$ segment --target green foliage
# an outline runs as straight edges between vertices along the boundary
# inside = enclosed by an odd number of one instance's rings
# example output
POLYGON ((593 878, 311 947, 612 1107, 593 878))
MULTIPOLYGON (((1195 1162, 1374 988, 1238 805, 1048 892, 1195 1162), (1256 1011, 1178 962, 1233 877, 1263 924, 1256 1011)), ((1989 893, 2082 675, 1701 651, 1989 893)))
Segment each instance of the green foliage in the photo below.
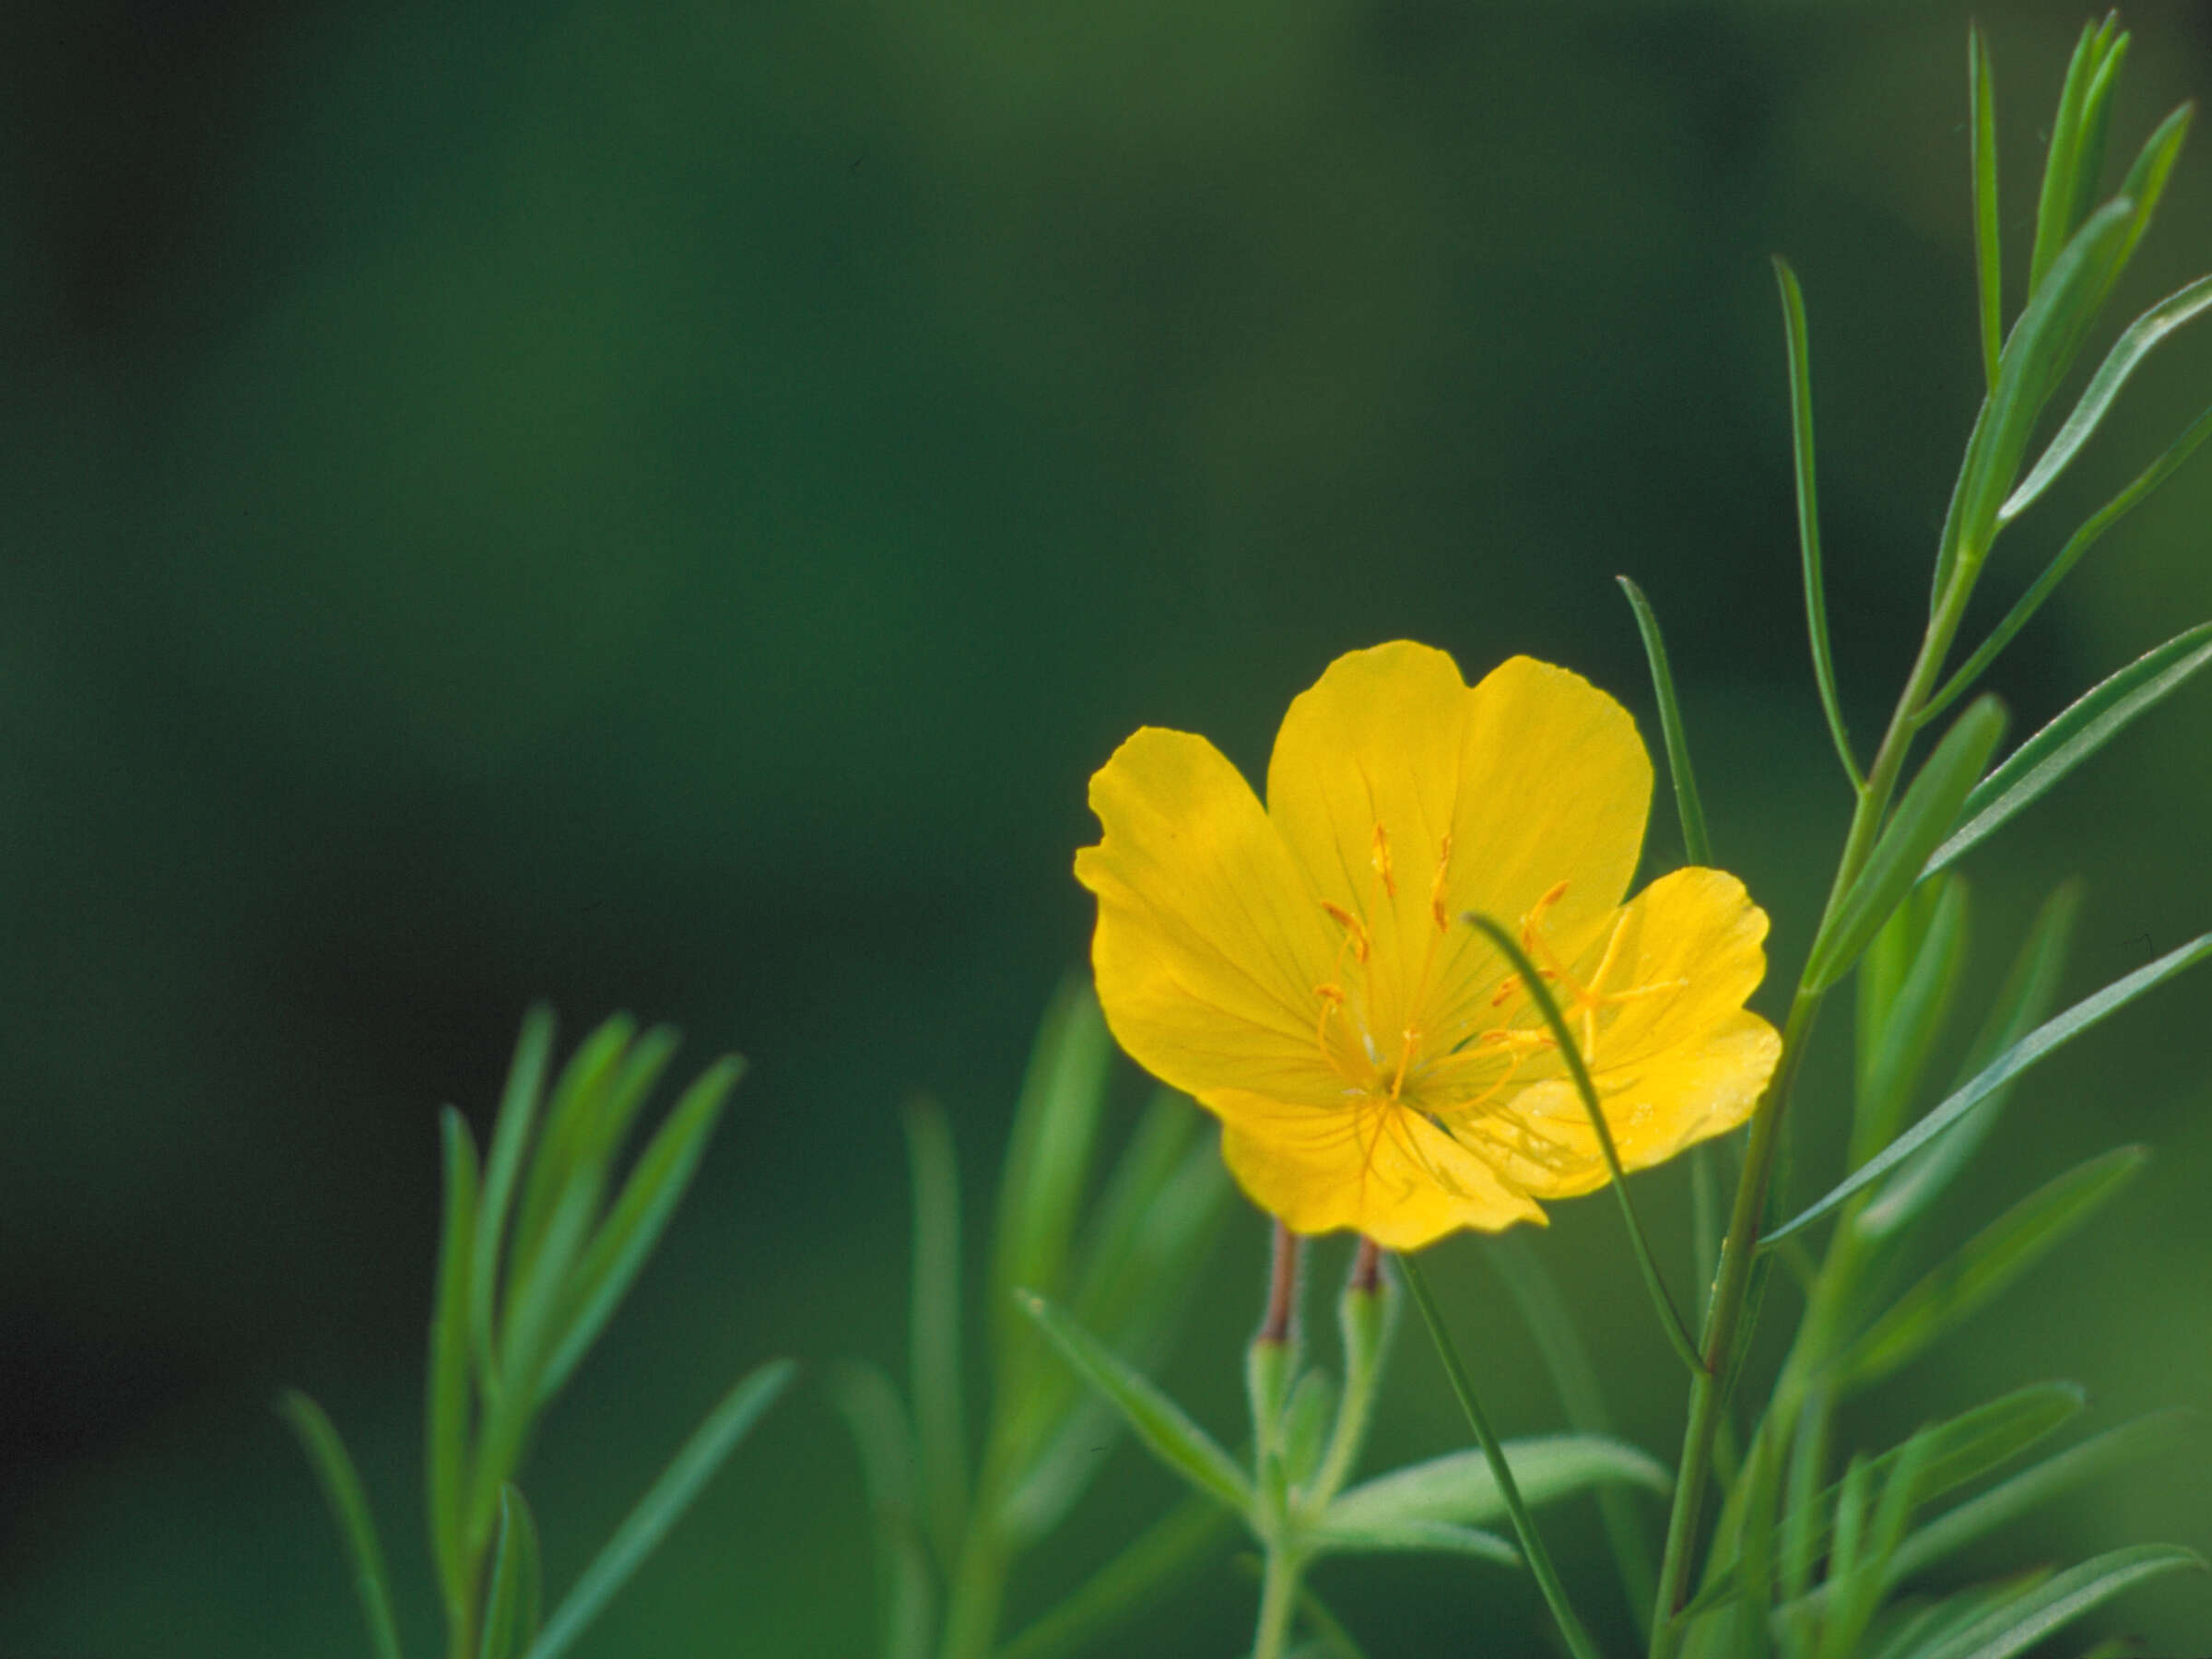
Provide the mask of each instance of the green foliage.
MULTIPOLYGON (((587 1628, 793 1378, 791 1361, 771 1361, 743 1380, 708 1418, 540 1629, 543 1592, 535 1520, 514 1482, 540 1415, 617 1309, 680 1202, 742 1065, 732 1055, 717 1061, 682 1095, 606 1203, 628 1134, 677 1044, 665 1027, 639 1035, 626 1016, 608 1020, 581 1044, 544 1100, 553 1037, 551 1015, 538 1007, 524 1020, 482 1172, 465 1120, 449 1107, 441 1117, 446 1186, 426 1367, 425 1478, 428 1526, 452 1659, 555 1659, 587 1628)), ((364 1606, 382 1659, 397 1659, 396 1641, 373 1524, 335 1431, 304 1395, 288 1394, 284 1406, 324 1481, 361 1582, 364 1606)))

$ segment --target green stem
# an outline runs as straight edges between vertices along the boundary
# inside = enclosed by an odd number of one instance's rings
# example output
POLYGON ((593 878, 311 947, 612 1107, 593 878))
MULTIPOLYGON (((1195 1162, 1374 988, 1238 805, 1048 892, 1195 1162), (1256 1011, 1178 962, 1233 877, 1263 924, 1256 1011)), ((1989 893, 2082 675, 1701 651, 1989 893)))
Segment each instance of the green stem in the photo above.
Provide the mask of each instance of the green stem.
POLYGON ((971 1519, 950 1584, 940 1659, 987 1659, 994 1643, 1000 1618, 1007 1562, 1006 1551, 979 1515, 971 1519))
POLYGON ((1252 1659, 1282 1659, 1290 1634, 1297 1606, 1301 1567, 1297 1559, 1287 1551, 1270 1547, 1266 1557, 1252 1659))
POLYGON ((1575 1659, 1599 1659, 1598 1650, 1575 1613, 1524 1500, 1501 1447, 1480 1407, 1468 1377, 1418 1266, 1409 1254, 1398 1258, 1406 1285, 1430 1331, 1452 1386, 1489 1466, 1529 1567, 1575 1659))
MULTIPOLYGON (((1781 1122, 1825 994, 1808 991, 1801 979, 1785 1023, 1781 1058, 1754 1113, 1706 1324, 1701 1371, 1693 1374, 1688 1424, 1675 1489, 1653 1623, 1651 1659, 1674 1659, 1683 1634, 1675 1617, 1688 1586, 1696 1535, 1741 1317, 1744 1312, 1781 1122)), ((1915 663, 1861 792, 1808 960, 1816 960, 1845 896, 1870 857, 1907 758, 1922 706, 1930 695, 1964 613, 1981 559, 1964 549, 1955 562, 1933 612, 1915 663)))

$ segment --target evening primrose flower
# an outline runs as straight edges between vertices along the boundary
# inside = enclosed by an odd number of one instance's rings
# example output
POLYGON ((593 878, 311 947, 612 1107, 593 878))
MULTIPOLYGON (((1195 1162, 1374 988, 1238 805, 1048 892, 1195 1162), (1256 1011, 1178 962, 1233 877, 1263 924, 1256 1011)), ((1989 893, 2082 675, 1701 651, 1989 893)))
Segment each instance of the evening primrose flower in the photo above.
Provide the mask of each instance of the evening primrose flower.
POLYGON ((1515 656, 1470 688, 1444 652, 1404 641, 1343 655, 1289 707, 1268 765, 1266 806, 1205 737, 1147 726, 1124 742, 1089 784, 1103 838, 1077 853, 1075 872, 1100 904, 1092 961, 1107 1023, 1132 1057, 1222 1120, 1224 1159, 1252 1200, 1302 1234, 1348 1228, 1392 1248, 1415 1248, 1461 1227, 1488 1230, 1546 1218, 1538 1202, 1597 1189, 1608 1177, 1585 1107, 1527 989, 1465 914, 1482 912, 1519 928, 1589 1066, 1624 1169, 1648 1167, 1747 1119, 1779 1056, 1778 1033, 1742 1005, 1763 977, 1767 919, 1734 876, 1702 867, 1676 870, 1623 904, 1649 812, 1653 769, 1627 711, 1572 672, 1515 656))

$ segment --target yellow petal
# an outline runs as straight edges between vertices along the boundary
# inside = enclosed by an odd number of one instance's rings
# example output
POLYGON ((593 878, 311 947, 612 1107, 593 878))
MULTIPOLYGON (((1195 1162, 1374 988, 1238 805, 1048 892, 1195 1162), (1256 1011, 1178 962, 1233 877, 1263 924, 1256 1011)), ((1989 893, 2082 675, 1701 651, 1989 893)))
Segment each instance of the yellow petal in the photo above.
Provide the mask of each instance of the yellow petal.
POLYGON ((1462 1227, 1496 1231, 1520 1221, 1544 1222, 1542 1209, 1500 1182, 1492 1168, 1461 1147, 1418 1114, 1383 1100, 1330 1110, 1291 1105, 1238 1091, 1218 1091, 1200 1097, 1224 1121, 1223 1157, 1248 1196, 1301 1235, 1349 1229, 1392 1249, 1415 1249, 1462 1227))
POLYGON ((1307 880, 1243 777, 1202 736, 1146 727, 1127 740, 1091 781, 1089 800, 1103 827, 1101 843, 1078 852, 1075 874, 1099 899, 1093 958, 1098 993, 1109 1025, 1124 1048, 1157 1077, 1191 1093, 1221 1088, 1255 1089, 1292 1102, 1334 1100, 1343 1082, 1323 1061, 1315 1031, 1321 1001, 1314 988, 1329 980, 1337 941, 1307 880))
POLYGON ((1468 689, 1450 655, 1424 645, 1400 641, 1343 655, 1288 710, 1267 773, 1269 811, 1323 897, 1358 914, 1375 935, 1377 972, 1371 1028, 1383 1031, 1457 1021, 1504 971, 1480 935, 1457 923, 1462 912, 1478 910, 1513 925, 1560 881, 1567 890, 1546 918, 1553 936, 1572 947, 1621 900, 1638 856, 1652 789, 1652 769, 1632 721, 1618 702, 1569 671, 1515 656, 1468 689))
MULTIPOLYGON (((1689 867, 1653 881, 1622 913, 1617 935, 1594 945, 1574 969, 1597 996, 1621 998, 1599 1006, 1589 1053, 1594 1082, 1625 1170, 1649 1167, 1747 1120, 1779 1057, 1781 1038, 1769 1023, 1740 1006, 1763 977, 1767 919, 1733 875, 1689 867)), ((1506 1176, 1539 1198, 1565 1197, 1604 1185, 1607 1174, 1580 1094, 1554 1059, 1549 1078, 1519 1091, 1500 1111, 1453 1129, 1477 1154, 1493 1159, 1506 1176)), ((1579 1043, 1591 1036, 1582 1018, 1569 1018, 1579 1043)))

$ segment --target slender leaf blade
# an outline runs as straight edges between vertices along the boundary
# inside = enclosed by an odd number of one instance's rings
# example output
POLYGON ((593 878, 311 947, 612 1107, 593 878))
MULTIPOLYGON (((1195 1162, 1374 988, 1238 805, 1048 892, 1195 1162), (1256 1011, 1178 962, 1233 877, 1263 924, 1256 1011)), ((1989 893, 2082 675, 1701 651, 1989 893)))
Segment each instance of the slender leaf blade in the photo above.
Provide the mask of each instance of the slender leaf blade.
POLYGON ((2001 252, 1994 80, 1986 42, 1977 24, 1969 26, 1970 124, 1980 328, 1987 388, 1994 390, 2002 345, 2001 252))
POLYGON ((497 1298, 501 1253, 512 1203, 542 1097, 555 1031, 554 1015, 540 1003, 527 1011, 505 1084, 485 1166, 478 1220, 473 1238, 470 1325, 479 1370, 488 1384, 497 1384, 491 1347, 497 1328, 497 1298))
POLYGON ((1695 866, 1711 865, 1712 855, 1676 688, 1664 640, 1656 616, 1641 588, 1625 574, 1616 577, 1632 608, 1652 675, 1673 790, 1683 834, 1686 863, 1695 866))
POLYGON ((1845 1386, 1865 1387, 1892 1373, 2003 1291, 2066 1235, 2088 1219, 2136 1176, 2148 1158, 2144 1147, 2121 1147, 2083 1163, 2017 1204, 1905 1293, 1848 1348, 1836 1366, 1845 1386))
MULTIPOLYGON (((1359 1529, 1423 1521, 1477 1526, 1504 1518, 1508 1511, 1484 1453, 1472 1448, 1408 1465, 1350 1488, 1328 1511, 1332 1523, 1359 1529)), ((1524 1439, 1504 1443, 1505 1458, 1524 1501, 1533 1507, 1606 1484, 1634 1487, 1663 1496, 1671 1490, 1671 1474, 1650 1455, 1626 1441, 1602 1435, 1571 1434, 1524 1439)))
POLYGON ((478 1189, 477 1157, 466 1122, 450 1106, 441 1116, 444 1200, 427 1371, 426 1452, 429 1533, 448 1616, 465 1616, 473 1588, 465 1540, 472 1343, 469 1324, 478 1189))
POLYGON ((1919 879, 1929 855, 1958 818, 2003 734, 2006 716, 1994 700, 1984 696, 1970 707, 1946 734, 1910 786, 1856 880, 1842 900, 1830 924, 1823 929, 1804 974, 1807 991, 1826 991, 1845 974, 1919 879))
POLYGON ((523 1651, 535 1636, 541 1612, 542 1573, 537 1532, 528 1506, 519 1490, 511 1484, 503 1486, 489 1583, 486 1593, 484 1624, 477 1650, 478 1659, 508 1659, 523 1651))
POLYGON ((1918 1086, 1929 1053, 1947 1021, 1964 967, 1969 931, 1969 896, 1964 881, 1948 875, 1923 886, 1883 929, 1882 939, 1903 922, 1918 935, 1892 995, 1887 999, 1857 1088, 1851 1151, 1852 1162, 1862 1161, 1893 1138, 1918 1086))
POLYGON ((2169 640, 2094 687, 2018 748, 1970 794, 1960 807, 1959 827, 1928 856, 1924 875, 1943 869, 2039 797, 2142 714, 2176 689, 2212 660, 2212 620, 2169 640))
POLYGON ((918 1451, 901 1403, 888 1378, 877 1366, 854 1363, 838 1366, 828 1380, 831 1401, 847 1423, 860 1457, 864 1484, 875 1524, 885 1594, 883 1659, 928 1659, 933 1640, 935 1599, 929 1553, 923 1533, 919 1492, 918 1451))
POLYGON ((527 1659, 556 1659, 578 1639, 652 1552, 724 1462, 793 1380, 797 1367, 786 1359, 765 1363, 738 1382, 707 1418, 581 1575, 528 1649, 527 1659))
POLYGON ((549 1400, 602 1332, 659 1241, 689 1185, 732 1089, 743 1075, 745 1062, 735 1055, 718 1058, 681 1096, 636 1163, 607 1215, 579 1259, 563 1299, 567 1307, 550 1341, 551 1354, 537 1386, 538 1399, 549 1400))
POLYGON ((2074 189, 2082 109, 2089 83, 2100 60, 2096 24, 2085 24, 2070 62, 2052 128, 2040 194, 2029 280, 2030 296, 2040 288, 2073 229, 2074 189))
POLYGON ((1119 1410, 1129 1426, 1159 1459, 1201 1491, 1242 1516, 1253 1514, 1254 1500, 1251 1480, 1224 1450, 1149 1381, 1047 1300, 1031 1292, 1018 1291, 1017 1301, 1071 1367, 1119 1410))
POLYGON ((2168 1545, 2143 1545, 2110 1551, 2047 1581, 2024 1596, 2001 1606, 1924 1653, 1920 1659, 2011 1659, 2128 1588, 2147 1580, 2183 1568, 2206 1571, 2204 1559, 2192 1550, 2168 1545))
POLYGON ((1465 1555, 1510 1566, 1521 1566, 1523 1558, 1508 1540, 1493 1533, 1442 1522, 1410 1520, 1358 1525, 1328 1518, 1310 1535, 1316 1550, 1328 1553, 1441 1553, 1465 1555))
POLYGON ((297 1390, 286 1390, 279 1397, 276 1407, 297 1437, 316 1477, 344 1544, 373 1649, 379 1659, 401 1659, 401 1649, 392 1607, 383 1549, 355 1465, 333 1423, 312 1399, 297 1390))
MULTIPOLYGON (((1959 1087, 2046 1018, 2055 998, 2081 898, 2082 885, 2077 880, 2061 884, 2041 905, 1952 1087, 1959 1087)), ((1883 1239, 1924 1212, 1966 1163, 1990 1132, 2012 1088, 2008 1083, 1991 1091, 1959 1124, 1900 1167, 1855 1217, 1854 1227, 1868 1239, 1883 1239)))
POLYGON ((1759 1241, 1759 1249, 1769 1249, 1827 1215, 1850 1197, 1884 1176, 1960 1120, 1983 1100, 2043 1057, 2131 1001, 2212 955, 2212 934, 2206 934, 2159 958, 2085 999, 2013 1044, 1966 1084, 1814 1204, 1759 1241))
POLYGON ((2142 314, 2122 334, 2091 378, 2077 404, 2031 469, 1999 509, 1998 521, 2005 524, 2027 510, 2055 480, 2098 429, 2130 376, 2163 340, 2212 307, 2212 276, 2190 283, 2142 314))

